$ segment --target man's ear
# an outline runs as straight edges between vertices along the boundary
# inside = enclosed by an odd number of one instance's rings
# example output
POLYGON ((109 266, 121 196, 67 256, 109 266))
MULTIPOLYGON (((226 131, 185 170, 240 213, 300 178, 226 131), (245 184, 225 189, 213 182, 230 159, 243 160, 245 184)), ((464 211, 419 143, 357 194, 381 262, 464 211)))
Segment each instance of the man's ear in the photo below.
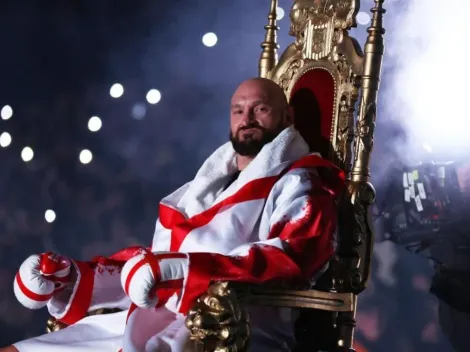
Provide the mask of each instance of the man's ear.
POLYGON ((289 126, 295 123, 295 114, 294 109, 292 106, 288 105, 285 109, 284 117, 286 125, 289 126))

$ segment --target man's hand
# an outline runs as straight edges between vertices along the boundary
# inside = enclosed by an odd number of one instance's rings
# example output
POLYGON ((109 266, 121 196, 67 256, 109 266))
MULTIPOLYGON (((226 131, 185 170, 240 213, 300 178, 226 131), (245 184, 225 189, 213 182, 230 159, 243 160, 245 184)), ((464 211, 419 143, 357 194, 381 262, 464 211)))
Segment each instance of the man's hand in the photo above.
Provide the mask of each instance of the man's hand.
POLYGON ((23 262, 14 280, 14 293, 19 302, 24 306, 31 309, 38 309, 44 307, 54 294, 62 289, 72 282, 72 264, 70 259, 64 256, 52 253, 44 253, 39 255, 32 255, 23 262))
POLYGON ((188 266, 188 258, 186 254, 178 253, 155 253, 148 252, 138 255, 127 261, 123 268, 121 275, 121 283, 124 290, 134 304, 142 308, 151 308, 166 303, 161 301, 162 297, 159 297, 159 289, 172 289, 176 290, 183 287, 183 279, 187 276, 188 266))

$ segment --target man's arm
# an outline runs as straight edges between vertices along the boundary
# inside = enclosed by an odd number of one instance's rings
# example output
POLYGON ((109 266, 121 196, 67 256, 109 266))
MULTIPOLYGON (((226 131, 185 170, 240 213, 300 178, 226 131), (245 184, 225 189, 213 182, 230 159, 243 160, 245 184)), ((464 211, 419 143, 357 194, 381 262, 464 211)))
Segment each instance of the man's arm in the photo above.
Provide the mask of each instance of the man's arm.
POLYGON ((121 251, 108 258, 98 257, 88 262, 77 261, 58 254, 46 253, 39 255, 32 255, 23 262, 14 280, 14 293, 21 304, 30 309, 38 309, 47 306, 51 315, 60 321, 68 325, 72 324, 85 317, 88 312, 101 308, 116 308, 127 309, 131 303, 120 285, 120 272, 126 261, 147 249, 138 247, 133 247, 121 251))
POLYGON ((189 270, 181 301, 180 311, 187 312, 191 307, 195 299, 205 292, 210 283, 216 281, 238 281, 252 283, 272 283, 308 281, 329 262, 334 252, 334 239, 337 215, 334 192, 326 187, 317 175, 303 168, 285 175, 273 191, 278 193, 274 198, 274 209, 271 215, 269 236, 267 240, 241 246, 235 249, 228 255, 224 255, 208 253, 189 253, 189 270))
POLYGON ((285 174, 272 190, 273 196, 267 201, 272 203, 265 206, 270 209, 269 233, 259 234, 265 240, 240 246, 226 255, 211 253, 186 253, 147 254, 131 259, 123 270, 122 284, 132 301, 141 307, 151 307, 156 304, 161 305, 166 297, 160 296, 160 290, 171 288, 174 292, 180 289, 179 311, 185 313, 191 308, 197 298, 206 291, 212 281, 239 281, 253 283, 273 283, 306 281, 310 279, 326 265, 334 252, 334 239, 336 220, 335 192, 327 186, 315 173, 305 169, 297 169, 285 174), (155 300, 155 289, 157 296, 155 300))
POLYGON ((47 306, 50 314, 60 321, 70 325, 85 317, 87 313, 102 308, 114 308, 127 309, 131 303, 120 285, 120 275, 122 268, 127 260, 140 253, 145 249, 141 247, 131 247, 120 251, 108 257, 98 256, 87 262, 82 262, 74 261, 76 278, 73 285, 67 289, 53 295, 47 306))

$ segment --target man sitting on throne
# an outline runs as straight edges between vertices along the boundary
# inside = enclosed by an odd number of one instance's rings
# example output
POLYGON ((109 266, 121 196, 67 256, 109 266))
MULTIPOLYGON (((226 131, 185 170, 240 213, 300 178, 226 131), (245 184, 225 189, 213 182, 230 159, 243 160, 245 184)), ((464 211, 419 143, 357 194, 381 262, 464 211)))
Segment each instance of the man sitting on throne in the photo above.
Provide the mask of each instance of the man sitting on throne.
MULTIPOLYGON (((59 254, 47 253, 31 256, 23 262, 14 280, 14 292, 20 303, 31 310, 47 306, 50 314, 68 327, 58 331, 19 342, 0 351, 40 352, 125 351, 190 351, 190 333, 185 324, 185 316, 199 297, 205 292, 213 281, 236 281, 255 284, 291 285, 311 287, 314 279, 324 271, 335 251, 336 198, 344 183, 344 174, 331 163, 310 152, 309 147, 294 126, 294 117, 283 90, 270 79, 254 78, 241 83, 232 97, 230 111, 230 141, 218 148, 204 163, 192 181, 184 185, 161 201, 152 246, 148 248, 127 248, 107 258, 99 257, 89 262, 80 262, 59 254), (94 315, 87 314, 101 308, 117 308, 117 313, 94 315), (329 170, 327 179, 321 177, 325 168, 329 170)), ((254 307, 248 309, 251 328, 250 351, 291 351, 295 342, 293 328, 295 312, 286 308, 254 307)))

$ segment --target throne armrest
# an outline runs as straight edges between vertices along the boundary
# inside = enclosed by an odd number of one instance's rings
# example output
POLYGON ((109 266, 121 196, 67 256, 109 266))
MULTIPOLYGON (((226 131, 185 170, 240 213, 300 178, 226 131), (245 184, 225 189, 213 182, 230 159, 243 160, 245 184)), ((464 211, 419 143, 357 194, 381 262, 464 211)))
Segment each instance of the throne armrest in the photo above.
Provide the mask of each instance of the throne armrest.
POLYGON ((200 352, 218 351, 229 352, 245 351, 248 346, 250 329, 249 322, 249 317, 246 311, 246 307, 253 306, 264 306, 314 309, 342 313, 353 313, 356 306, 356 295, 352 293, 327 292, 313 289, 303 290, 295 290, 268 288, 260 286, 240 283, 217 282, 212 284, 206 293, 198 299, 194 307, 189 313, 186 319, 186 324, 191 334, 191 339, 195 340, 200 352))
POLYGON ((341 293, 316 290, 317 289, 301 290, 271 289, 260 287, 248 287, 248 293, 242 298, 242 302, 246 305, 269 306, 274 306, 294 308, 316 309, 334 312, 352 312, 355 306, 356 296, 352 293, 341 293))

